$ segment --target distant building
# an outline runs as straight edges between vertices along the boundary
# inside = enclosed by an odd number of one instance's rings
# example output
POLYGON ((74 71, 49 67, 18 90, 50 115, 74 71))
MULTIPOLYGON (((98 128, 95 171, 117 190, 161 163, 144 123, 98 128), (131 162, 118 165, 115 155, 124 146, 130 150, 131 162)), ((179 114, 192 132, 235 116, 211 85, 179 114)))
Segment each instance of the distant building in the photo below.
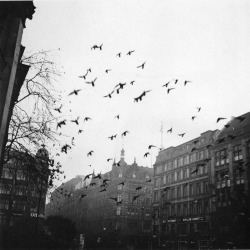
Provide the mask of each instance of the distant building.
POLYGON ((7 163, 3 165, 3 170, 0 185, 0 228, 1 230, 15 226, 15 223, 24 218, 34 218, 34 229, 36 224, 42 218, 44 218, 46 194, 47 192, 48 180, 50 172, 48 162, 48 151, 44 148, 40 148, 35 157, 24 153, 12 152, 10 158, 7 163))
POLYGON ((157 245, 167 240, 173 240, 182 235, 193 235, 198 231, 206 235, 211 230, 211 220, 210 216, 211 208, 210 169, 211 165, 210 154, 210 149, 214 142, 214 137, 217 131, 208 131, 203 133, 199 137, 175 147, 170 147, 159 152, 154 167, 154 198, 153 205, 154 209, 153 230, 157 242, 155 244, 157 245))
POLYGON ((86 187, 76 190, 72 196, 67 197, 61 206, 60 214, 67 217, 75 222, 79 232, 85 235, 86 243, 90 245, 98 245, 111 246, 128 245, 139 246, 147 248, 152 236, 152 191, 153 185, 151 180, 153 176, 153 169, 151 168, 138 166, 135 160, 130 166, 125 162, 124 155, 125 151, 122 149, 120 161, 113 164, 112 170, 104 174, 93 174, 90 184, 86 187))
POLYGON ((2 1, 0 4, 0 176, 2 171, 2 162, 4 154, 4 149, 7 138, 7 134, 9 122, 12 112, 14 103, 17 99, 24 80, 29 69, 29 66, 22 64, 20 61, 25 48, 21 44, 23 30, 25 27, 26 18, 31 19, 35 11, 35 6, 33 5, 33 1, 2 1))
POLYGON ((249 239, 250 233, 250 112, 249 112, 238 117, 233 118, 220 132, 217 137, 211 152, 211 181, 213 185, 213 209, 212 218, 214 235, 217 239, 219 246, 224 246, 228 242, 233 242, 237 248, 250 248, 250 243, 249 239))

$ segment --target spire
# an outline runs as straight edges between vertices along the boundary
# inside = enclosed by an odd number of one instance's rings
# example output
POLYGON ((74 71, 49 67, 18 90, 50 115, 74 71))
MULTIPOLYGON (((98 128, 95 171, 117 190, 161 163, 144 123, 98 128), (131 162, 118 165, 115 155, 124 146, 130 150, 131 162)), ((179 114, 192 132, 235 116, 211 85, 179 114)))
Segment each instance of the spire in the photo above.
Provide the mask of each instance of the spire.
POLYGON ((124 160, 125 150, 123 148, 121 151, 121 155, 120 159, 123 160, 124 160))

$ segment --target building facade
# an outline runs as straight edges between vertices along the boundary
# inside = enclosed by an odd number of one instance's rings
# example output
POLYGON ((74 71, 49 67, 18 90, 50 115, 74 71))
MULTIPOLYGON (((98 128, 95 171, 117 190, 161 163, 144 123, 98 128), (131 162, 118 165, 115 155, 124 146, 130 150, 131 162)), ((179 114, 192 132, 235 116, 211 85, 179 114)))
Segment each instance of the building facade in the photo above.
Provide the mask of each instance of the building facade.
POLYGON ((211 197, 210 178, 211 158, 210 148, 214 141, 214 137, 217 131, 208 131, 201 134, 201 136, 178 146, 168 148, 159 152, 154 167, 154 200, 153 204, 154 208, 153 226, 154 234, 160 244, 169 239, 173 240, 180 236, 187 236, 194 237, 196 231, 206 235, 211 228, 211 219, 210 215, 211 209, 211 197))
POLYGON ((235 246, 241 248, 250 248, 250 242, 249 238, 250 232, 250 199, 249 190, 250 186, 249 182, 250 176, 250 112, 234 118, 221 130, 207 131, 203 133, 197 138, 175 147, 170 147, 159 152, 154 167, 154 199, 153 204, 154 208, 153 225, 153 233, 158 245, 170 240, 177 244, 175 245, 190 242, 194 243, 195 247, 199 248, 204 240, 216 247, 224 247, 235 246))
POLYGON ((80 233, 85 235, 87 245, 103 245, 116 247, 120 245, 130 245, 147 247, 151 240, 152 202, 153 172, 152 168, 138 166, 135 160, 131 166, 126 163, 124 157, 124 150, 122 150, 119 162, 113 164, 112 170, 104 174, 97 175, 93 174, 91 178, 91 183, 87 186, 77 190, 70 196, 65 199, 58 213, 74 221, 80 233))
POLYGON ((26 18, 31 19, 35 11, 35 7, 32 1, 5 1, 0 3, 0 176, 2 171, 2 163, 4 152, 4 148, 5 146, 9 121, 12 113, 14 103, 18 96, 25 77, 29 68, 27 65, 22 64, 20 60, 25 48, 21 44, 22 36, 25 26, 26 18))
POLYGON ((0 230, 8 230, 13 227, 22 219, 28 218, 34 221, 34 229, 39 226, 38 224, 43 220, 45 213, 45 203, 48 184, 48 180, 50 173, 48 162, 48 151, 44 148, 40 148, 35 156, 27 155, 23 153, 12 152, 8 162, 3 165, 3 171, 0 183, 0 230))

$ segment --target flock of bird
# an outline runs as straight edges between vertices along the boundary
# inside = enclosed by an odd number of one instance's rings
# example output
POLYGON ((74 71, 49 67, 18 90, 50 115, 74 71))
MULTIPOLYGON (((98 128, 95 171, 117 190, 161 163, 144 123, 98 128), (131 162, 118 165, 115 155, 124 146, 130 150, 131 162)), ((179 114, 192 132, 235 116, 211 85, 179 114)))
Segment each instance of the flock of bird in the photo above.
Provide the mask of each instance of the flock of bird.
MULTIPOLYGON (((77 118, 71 120, 63 119, 57 122, 57 129, 61 129, 62 127, 67 125, 68 122, 73 123, 77 126, 79 126, 78 133, 79 134, 83 133, 83 128, 80 128, 82 124, 90 121, 94 122, 94 118, 88 117, 80 118, 80 116, 75 117, 77 118)), ((135 80, 128 82, 120 82, 113 87, 110 92, 102 97, 112 99, 114 94, 120 95, 123 89, 129 86, 134 86, 135 80)), ((81 79, 85 80, 85 84, 89 85, 94 88, 98 81, 98 77, 95 76, 91 78, 92 70, 91 68, 88 68, 84 74, 77 76, 81 79)), ((162 85, 162 90, 167 89, 166 94, 171 94, 181 82, 179 79, 173 79, 162 85)), ((74 136, 71 140, 71 145, 67 143, 61 146, 61 153, 67 154, 70 149, 74 146, 74 136)), ((145 90, 139 95, 133 98, 135 103, 141 102, 152 90, 145 90)), ((144 153, 143 157, 148 157, 150 154, 150 150, 154 147, 160 150, 164 148, 153 145, 149 145, 148 150, 144 153)), ((77 97, 82 89, 73 89, 67 96, 75 96, 77 97)), ((94 44, 91 48, 91 50, 96 50, 103 51, 103 44, 99 45, 94 44)), ((111 135, 106 139, 113 141, 117 139, 118 133, 115 133, 111 135)), ((145 62, 135 67, 139 70, 144 70, 146 66, 146 60, 145 62)), ((62 114, 63 105, 60 103, 59 107, 55 107, 54 110, 61 114, 62 114)), ((95 151, 91 149, 86 153, 87 157, 90 157, 94 155, 95 151)), ((127 136, 130 132, 129 130, 125 130, 124 132, 119 135, 123 138, 127 136)), ((184 80, 182 85, 185 87, 193 82, 189 80, 184 80)), ((131 56, 137 51, 133 50, 130 50, 126 53, 126 56, 131 56)), ((222 117, 218 117, 216 121, 217 123, 228 118, 222 117)), ((191 120, 193 121, 198 118, 195 113, 194 115, 190 116, 191 120)), ((178 136, 183 137, 186 135, 186 131, 177 134, 178 136)), ((167 130, 167 133, 173 133, 173 129, 172 127, 167 130)), ((113 70, 109 68, 104 71, 108 74, 113 70)), ((120 119, 120 113, 113 117, 118 120, 120 119)), ((120 58, 122 57, 122 52, 120 52, 115 55, 120 58)), ((241 122, 246 118, 242 117, 238 117, 239 121, 241 122)), ((202 107, 196 107, 198 113, 201 111, 202 107)), ((107 157, 107 162, 115 159, 107 157)), ((121 163, 114 163, 116 162, 112 163, 119 167, 121 163)), ((90 175, 86 175, 86 178, 88 178, 93 174, 88 174, 90 175)), ((106 185, 108 180, 102 183, 106 185)), ((224 126, 229 127, 229 123, 224 126)), ((60 152, 55 155, 60 156, 60 152)), ((195 150, 195 146, 194 148, 191 150, 195 150)), ((93 178, 99 178, 98 176, 93 178)), ((102 190, 105 191, 105 188, 102 190)))

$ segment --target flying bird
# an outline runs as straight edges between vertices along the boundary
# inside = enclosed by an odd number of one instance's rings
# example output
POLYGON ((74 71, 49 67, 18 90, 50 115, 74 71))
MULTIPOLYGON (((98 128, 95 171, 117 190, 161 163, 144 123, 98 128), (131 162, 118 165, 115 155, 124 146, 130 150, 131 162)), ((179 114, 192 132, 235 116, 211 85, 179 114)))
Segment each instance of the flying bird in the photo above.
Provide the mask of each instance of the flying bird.
POLYGON ((162 87, 168 87, 168 86, 170 82, 165 83, 167 84, 162 85, 162 87))
POLYGON ((65 144, 65 145, 61 147, 61 152, 65 152, 67 155, 67 150, 72 148, 71 147, 71 146, 67 144, 65 144))
POLYGON ((168 89, 167 90, 168 95, 170 91, 176 88, 170 88, 168 89))
POLYGON ((82 133, 83 131, 84 130, 80 129, 78 130, 78 134, 82 133))
POLYGON ((116 138, 117 134, 115 135, 109 136, 108 139, 114 140, 112 139, 116 138))
POLYGON ((195 169, 195 170, 190 173, 192 174, 196 173, 197 175, 198 171, 198 168, 195 169))
POLYGON ((82 90, 80 89, 76 90, 73 90, 73 91, 68 94, 70 95, 74 95, 72 94, 78 95, 78 92, 82 90))
POLYGON ((112 97, 112 95, 114 91, 112 91, 112 92, 104 96, 105 97, 113 98, 112 97))
POLYGON ((89 152, 88 152, 87 156, 91 156, 92 155, 94 151, 92 150, 89 152))
POLYGON ((175 84, 177 84, 178 80, 179 79, 175 79, 175 84))
POLYGON ((139 199, 140 195, 135 195, 132 200, 132 204, 138 197, 139 199))
POLYGON ((197 116, 192 116, 191 120, 192 119, 193 121, 196 117, 197 116))
POLYGON ((105 72, 107 73, 112 70, 110 69, 106 69, 105 72))
POLYGON ((227 118, 220 117, 218 118, 217 119, 217 123, 221 120, 225 119, 227 118))
POLYGON ((128 132, 129 134, 129 131, 124 131, 122 134, 122 136, 126 136, 128 132))
POLYGON ((87 74, 88 76, 88 70, 85 75, 79 76, 79 78, 83 78, 86 79, 87 74))
POLYGON ((81 196, 80 194, 80 200, 86 196, 88 196, 86 194, 82 194, 81 196))
POLYGON ((116 198, 118 197, 111 197, 108 199, 114 200, 116 203, 118 199, 116 198))
POLYGON ((238 117, 234 118, 240 121, 240 122, 244 121, 246 117, 242 116, 240 116, 238 117))
POLYGON ((232 140, 234 140, 236 137, 237 136, 229 135, 228 134, 228 138, 232 140))
POLYGON ((167 129, 167 134, 168 132, 172 133, 172 126, 168 131, 167 129))
POLYGON ((93 45, 91 48, 91 50, 95 49, 94 50, 100 47, 97 45, 93 45))
POLYGON ((57 123, 57 128, 60 127, 60 129, 62 125, 66 125, 66 120, 64 118, 64 120, 57 123))
POLYGON ((96 178, 101 179, 101 174, 99 174, 94 177, 92 178, 94 179, 98 179, 96 178))
POLYGON ((98 192, 105 192, 106 190, 106 188, 103 189, 98 192))
POLYGON ((136 67, 136 68, 140 68, 140 66, 143 70, 146 62, 146 60, 144 63, 136 67))
POLYGON ((121 57, 121 52, 120 52, 115 56, 121 57))
POLYGON ((57 111, 60 113, 61 113, 61 111, 62 105, 58 108, 53 109, 57 111))
POLYGON ((136 191, 140 190, 141 188, 142 190, 142 186, 138 186, 137 188, 136 186, 136 191))
POLYGON ((144 154, 144 157, 146 157, 151 153, 148 152, 144 154))
POLYGON ((92 120, 90 117, 86 117, 85 116, 84 121, 92 120))
POLYGON ((129 51, 127 54, 127 55, 131 55, 135 50, 131 50, 133 51, 129 51))
POLYGON ((201 109, 201 107, 196 107, 198 111, 199 113, 201 109))
POLYGON ((150 183, 148 182, 151 182, 151 179, 148 180, 146 182, 150 183))
POLYGON ((185 134, 186 133, 181 133, 183 134, 177 134, 182 137, 185 135, 185 134))
POLYGON ((149 145, 148 148, 149 149, 153 148, 151 147, 157 147, 153 145, 149 145))
POLYGON ((78 124, 79 126, 79 121, 78 123, 79 117, 76 118, 78 119, 72 120, 71 121, 71 122, 75 122, 77 126, 78 124))
POLYGON ((117 185, 121 185, 124 186, 125 185, 125 181, 122 182, 117 185))
POLYGON ((184 82, 184 86, 186 86, 186 84, 191 82, 192 81, 185 80, 184 82))
POLYGON ((90 84, 94 87, 95 86, 95 82, 97 79, 96 77, 94 80, 87 82, 84 83, 89 84, 90 84))
POLYGON ((108 158, 107 161, 110 162, 108 161, 112 160, 112 158, 108 158))
POLYGON ((130 84, 133 85, 135 81, 131 81, 130 84))
POLYGON ((119 118, 119 114, 114 117, 115 118, 119 119, 119 118))

